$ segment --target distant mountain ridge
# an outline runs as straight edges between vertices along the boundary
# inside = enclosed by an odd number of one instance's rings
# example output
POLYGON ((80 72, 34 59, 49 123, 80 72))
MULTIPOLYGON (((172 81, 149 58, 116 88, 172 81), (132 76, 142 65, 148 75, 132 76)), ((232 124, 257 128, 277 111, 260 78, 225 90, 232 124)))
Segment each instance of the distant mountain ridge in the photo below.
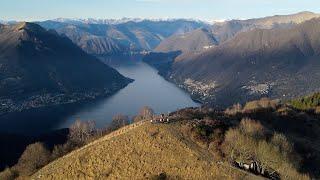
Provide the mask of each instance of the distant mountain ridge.
POLYGON ((244 20, 232 20, 220 22, 216 22, 211 26, 206 27, 207 30, 204 32, 199 31, 199 29, 189 32, 185 35, 173 35, 161 42, 159 46, 154 51, 164 52, 177 51, 179 50, 184 52, 197 51, 204 51, 228 40, 231 39, 239 33, 256 29, 288 28, 292 27, 305 21, 314 18, 320 17, 320 14, 316 14, 311 12, 302 12, 290 15, 279 15, 261 18, 252 19, 244 20))
POLYGON ((243 102, 265 96, 273 98, 287 99, 320 90, 320 61, 317 60, 320 58, 320 18, 309 20, 291 27, 267 29, 255 29, 239 33, 233 38, 224 42, 212 49, 199 53, 185 53, 176 58, 165 74, 166 77, 189 91, 197 99, 210 103, 217 106, 229 106, 236 102, 243 102))
POLYGON ((184 34, 178 35, 174 35, 162 41, 159 46, 154 50, 157 52, 165 52, 180 51, 184 52, 193 51, 201 51, 212 48, 217 45, 218 45, 218 42, 210 31, 205 28, 200 28, 198 29, 184 34))
POLYGON ((46 105, 72 102, 88 98, 93 98, 97 96, 108 95, 126 86, 131 80, 124 77, 115 70, 102 63, 94 57, 87 54, 71 42, 68 38, 59 36, 57 32, 50 30, 48 31, 36 24, 23 22, 15 25, 5 25, 0 28, 0 101, 2 105, 0 110, 0 114, 4 112, 19 110, 46 105))
POLYGON ((254 29, 267 29, 283 27, 291 27, 294 25, 299 24, 305 21, 320 17, 320 14, 318 14, 311 12, 309 12, 305 11, 307 12, 302 12, 294 14, 286 15, 278 15, 261 18, 252 19, 244 20, 232 20, 219 23, 216 23, 213 25, 211 30, 212 32, 219 42, 223 42, 234 37, 237 33, 246 31, 254 29))
POLYGON ((165 19, 161 18, 157 19, 136 18, 129 18, 123 17, 125 18, 117 19, 110 19, 92 18, 62 18, 52 19, 52 21, 67 23, 71 23, 80 24, 84 23, 89 24, 106 24, 113 25, 131 22, 136 22, 136 23, 144 21, 159 22, 172 22, 181 20, 186 21, 192 21, 201 23, 205 23, 204 21, 193 19, 172 18, 165 19))
POLYGON ((148 51, 152 50, 159 45, 162 40, 174 34, 182 34, 204 26, 204 23, 196 21, 183 20, 161 21, 152 21, 148 20, 136 21, 126 21, 122 23, 100 24, 95 23, 91 24, 83 21, 55 21, 50 20, 37 23, 47 29, 54 29, 60 34, 68 37, 76 44, 88 53, 95 55, 106 55, 122 53, 133 53, 143 51, 148 51))

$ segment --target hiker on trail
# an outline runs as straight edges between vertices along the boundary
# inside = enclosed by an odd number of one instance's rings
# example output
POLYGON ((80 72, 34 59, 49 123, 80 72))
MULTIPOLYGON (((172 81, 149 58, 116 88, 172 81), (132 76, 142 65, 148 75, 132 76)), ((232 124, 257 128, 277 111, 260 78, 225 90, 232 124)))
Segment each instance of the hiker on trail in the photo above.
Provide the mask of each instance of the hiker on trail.
POLYGON ((164 122, 164 114, 161 114, 160 121, 160 122, 164 122))

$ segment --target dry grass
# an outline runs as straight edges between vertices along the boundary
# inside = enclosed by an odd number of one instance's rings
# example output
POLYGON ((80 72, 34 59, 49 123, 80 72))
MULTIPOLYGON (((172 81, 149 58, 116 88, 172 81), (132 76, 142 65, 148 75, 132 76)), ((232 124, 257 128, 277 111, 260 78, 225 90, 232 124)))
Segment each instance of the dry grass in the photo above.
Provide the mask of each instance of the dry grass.
POLYGON ((219 166, 214 160, 214 155, 210 153, 196 144, 183 134, 180 125, 171 124, 167 125, 163 124, 153 124, 146 122, 139 122, 139 124, 135 124, 125 127, 61 158, 48 165, 32 176, 36 179, 126 179, 150 179, 156 177, 164 172, 169 178, 176 179, 230 179, 251 177, 252 175, 235 170, 227 166, 219 166))
POLYGON ((238 114, 245 113, 249 113, 256 112, 260 110, 267 109, 272 109, 272 110, 276 109, 279 105, 279 101, 277 100, 273 100, 266 98, 261 98, 263 99, 247 102, 242 108, 242 105, 238 103, 233 105, 232 107, 227 108, 224 112, 225 114, 230 116, 234 116, 238 114))
POLYGON ((263 98, 259 100, 253 101, 246 103, 246 104, 243 109, 243 112, 252 112, 257 111, 263 109, 275 109, 278 105, 279 104, 277 100, 271 100, 267 98, 263 98))

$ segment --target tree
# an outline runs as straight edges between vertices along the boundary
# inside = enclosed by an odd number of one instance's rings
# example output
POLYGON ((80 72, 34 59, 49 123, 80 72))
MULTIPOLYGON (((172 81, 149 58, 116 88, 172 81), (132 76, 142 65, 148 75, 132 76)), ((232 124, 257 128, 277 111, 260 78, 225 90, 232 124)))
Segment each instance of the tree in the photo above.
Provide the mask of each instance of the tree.
POLYGON ((154 114, 154 113, 153 109, 147 106, 143 107, 140 111, 139 115, 141 115, 144 120, 148 119, 148 120, 152 118, 153 118, 154 114))
POLYGON ((153 109, 147 106, 144 106, 139 112, 139 114, 134 118, 134 122, 138 122, 144 120, 149 120, 153 118, 154 114, 154 113, 153 109))
POLYGON ((110 129, 113 131, 125 126, 129 124, 130 124, 129 119, 129 117, 121 114, 117 114, 119 115, 115 115, 112 119, 111 126, 110 124, 110 129))
POLYGON ((81 145, 86 144, 95 133, 96 132, 95 123, 94 121, 83 121, 77 120, 69 129, 69 138, 72 142, 77 144, 81 146, 81 145))
POLYGON ((40 168, 41 168, 50 162, 51 158, 51 154, 50 152, 43 143, 37 142, 26 147, 25 151, 23 153, 20 158, 16 167, 19 173, 19 175, 25 175, 27 176, 32 174, 38 170, 40 168))

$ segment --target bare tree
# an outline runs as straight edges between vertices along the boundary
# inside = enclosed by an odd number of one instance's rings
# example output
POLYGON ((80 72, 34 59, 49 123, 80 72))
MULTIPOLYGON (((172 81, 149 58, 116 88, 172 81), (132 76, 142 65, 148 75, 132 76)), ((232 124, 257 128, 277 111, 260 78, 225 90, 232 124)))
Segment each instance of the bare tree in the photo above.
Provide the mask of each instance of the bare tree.
POLYGON ((153 109, 147 106, 146 106, 144 107, 140 110, 139 116, 140 115, 144 121, 145 120, 147 119, 148 120, 152 118, 153 118, 154 114, 154 113, 153 109))
POLYGON ((153 118, 154 114, 154 113, 153 109, 147 106, 144 106, 139 112, 139 114, 134 118, 134 122, 138 122, 144 120, 149 120, 153 118))
POLYGON ((90 138, 94 135, 96 130, 94 121, 84 121, 78 120, 68 129, 70 130, 69 135, 69 139, 73 142, 79 145, 82 145, 89 141, 90 138))
POLYGON ((112 121, 110 127, 111 130, 115 130, 125 126, 129 124, 130 124, 129 117, 121 114, 117 114, 119 115, 115 115, 112 119, 112 121))

